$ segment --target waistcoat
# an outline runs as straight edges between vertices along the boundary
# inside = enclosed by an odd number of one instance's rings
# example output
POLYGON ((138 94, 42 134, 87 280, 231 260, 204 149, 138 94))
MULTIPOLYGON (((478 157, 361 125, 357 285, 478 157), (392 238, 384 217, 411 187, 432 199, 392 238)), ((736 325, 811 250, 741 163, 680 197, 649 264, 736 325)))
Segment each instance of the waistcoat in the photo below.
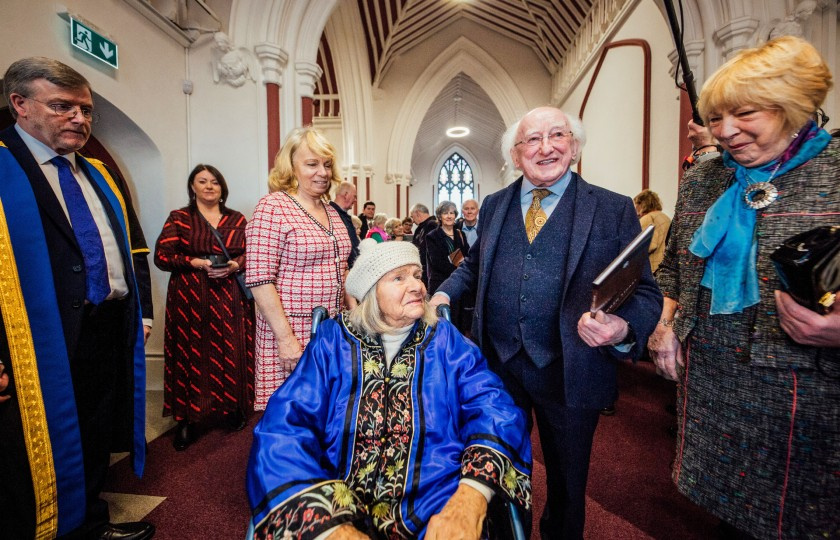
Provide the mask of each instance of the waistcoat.
POLYGON ((532 243, 528 243, 519 197, 512 197, 501 231, 501 236, 487 289, 486 312, 488 338, 502 363, 508 361, 523 347, 536 366, 543 368, 562 356, 559 317, 571 229, 574 221, 574 204, 577 182, 571 182, 546 223, 532 243))

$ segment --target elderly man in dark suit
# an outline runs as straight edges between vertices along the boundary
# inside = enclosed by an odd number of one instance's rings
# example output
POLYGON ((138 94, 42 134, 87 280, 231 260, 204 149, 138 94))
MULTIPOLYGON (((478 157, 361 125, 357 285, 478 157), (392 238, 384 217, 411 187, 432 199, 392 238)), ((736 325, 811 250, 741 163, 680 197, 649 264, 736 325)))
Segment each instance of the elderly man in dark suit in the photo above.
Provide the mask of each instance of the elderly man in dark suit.
POLYGON ((145 355, 139 291, 131 256, 149 252, 131 246, 128 229, 137 220, 117 182, 101 161, 82 158, 77 152, 87 141, 96 118, 89 82, 79 73, 55 60, 35 56, 14 62, 4 74, 4 95, 17 124, 0 132, 0 250, 3 260, 0 342, 0 517, 3 538, 90 538, 142 540, 153 537, 154 527, 146 522, 110 524, 107 503, 99 497, 109 465, 110 451, 131 451, 135 472, 142 473, 145 454, 145 355))
POLYGON ((359 253, 358 247, 360 239, 352 222, 349 210, 355 203, 357 198, 357 189, 353 183, 346 181, 342 181, 338 187, 335 194, 334 200, 329 203, 332 207, 336 209, 348 232, 351 243, 351 251, 348 260, 348 268, 352 267, 359 253))
POLYGON ((638 358, 657 321, 663 298, 647 268, 634 294, 613 314, 598 313, 590 317, 591 282, 641 230, 631 199, 589 184, 569 169, 577 161, 586 138, 580 121, 553 107, 543 107, 531 111, 507 131, 505 141, 514 165, 524 174, 508 187, 487 197, 482 205, 478 241, 472 246, 467 260, 441 285, 431 303, 445 303, 470 291, 477 292, 472 332, 493 369, 501 376, 514 399, 528 413, 535 411, 546 466, 548 499, 540 526, 542 538, 582 538, 585 518, 585 493, 592 441, 601 409, 613 403, 617 396, 616 361, 638 358))

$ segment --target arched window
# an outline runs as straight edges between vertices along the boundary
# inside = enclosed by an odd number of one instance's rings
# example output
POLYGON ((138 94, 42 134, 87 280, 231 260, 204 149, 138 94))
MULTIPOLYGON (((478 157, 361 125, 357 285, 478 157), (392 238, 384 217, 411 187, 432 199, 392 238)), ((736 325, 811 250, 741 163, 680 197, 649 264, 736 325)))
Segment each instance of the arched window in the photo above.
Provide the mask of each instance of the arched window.
POLYGON ((453 202, 460 211, 463 201, 475 198, 475 187, 472 169, 467 161, 459 154, 455 152, 444 162, 439 172, 437 195, 438 202, 447 200, 453 202))

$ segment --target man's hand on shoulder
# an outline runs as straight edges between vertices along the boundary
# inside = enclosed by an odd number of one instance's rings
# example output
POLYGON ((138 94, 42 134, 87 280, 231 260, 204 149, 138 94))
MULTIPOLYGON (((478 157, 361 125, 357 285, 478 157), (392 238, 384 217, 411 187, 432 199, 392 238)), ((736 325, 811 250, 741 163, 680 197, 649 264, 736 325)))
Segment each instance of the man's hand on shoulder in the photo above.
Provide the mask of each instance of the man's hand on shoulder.
POLYGON ((450 304, 450 300, 448 296, 441 293, 435 293, 428 302, 432 307, 436 307, 440 305, 446 305, 450 304))

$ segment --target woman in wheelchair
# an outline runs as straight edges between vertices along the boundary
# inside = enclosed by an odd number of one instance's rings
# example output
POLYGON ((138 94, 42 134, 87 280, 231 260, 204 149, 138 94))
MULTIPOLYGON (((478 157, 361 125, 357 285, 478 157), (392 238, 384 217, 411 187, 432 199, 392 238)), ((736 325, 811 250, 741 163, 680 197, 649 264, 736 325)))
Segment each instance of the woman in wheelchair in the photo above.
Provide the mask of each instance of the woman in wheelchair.
POLYGON ((524 417, 476 347, 446 321, 438 320, 426 299, 418 250, 412 243, 364 241, 360 246, 360 255, 346 278, 346 290, 361 302, 356 308, 322 324, 290 378, 272 395, 264 416, 255 429, 247 476, 254 537, 323 539, 378 538, 478 539, 481 533, 488 503, 493 497, 511 501, 524 511, 530 510, 531 450, 524 417))

